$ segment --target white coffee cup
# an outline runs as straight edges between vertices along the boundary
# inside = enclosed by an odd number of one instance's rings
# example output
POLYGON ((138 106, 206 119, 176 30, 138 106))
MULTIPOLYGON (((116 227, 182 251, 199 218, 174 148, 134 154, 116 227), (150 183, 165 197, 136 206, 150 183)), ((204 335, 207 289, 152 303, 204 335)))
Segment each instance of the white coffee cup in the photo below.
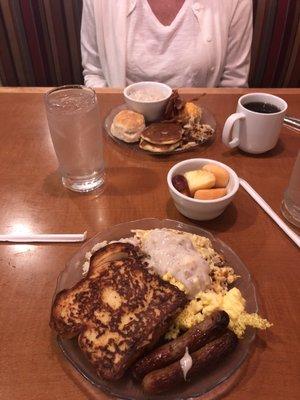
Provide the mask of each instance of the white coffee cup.
POLYGON ((228 117, 223 128, 222 140, 225 145, 231 148, 237 147, 246 152, 254 154, 260 154, 272 149, 277 143, 287 108, 287 103, 279 97, 265 93, 249 93, 239 98, 236 112, 228 117), (268 113, 260 112, 248 110, 245 106, 250 103, 261 103, 270 104, 276 107, 279 111, 268 113))

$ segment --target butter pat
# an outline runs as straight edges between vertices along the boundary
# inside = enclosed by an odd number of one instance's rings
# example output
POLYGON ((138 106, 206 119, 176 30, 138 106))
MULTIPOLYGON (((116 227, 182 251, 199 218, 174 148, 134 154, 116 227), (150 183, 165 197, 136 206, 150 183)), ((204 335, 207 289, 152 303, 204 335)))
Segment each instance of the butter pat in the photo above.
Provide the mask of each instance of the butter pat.
POLYGON ((213 187, 214 187, 216 180, 215 175, 211 172, 200 169, 199 170, 195 170, 186 172, 184 173, 184 177, 186 178, 189 188, 190 192, 193 196, 196 191, 200 189, 209 189, 213 187))
POLYGON ((185 381, 188 372, 191 368, 193 363, 192 358, 189 353, 188 348, 187 346, 186 349, 184 356, 180 359, 180 366, 182 370, 184 378, 185 381))

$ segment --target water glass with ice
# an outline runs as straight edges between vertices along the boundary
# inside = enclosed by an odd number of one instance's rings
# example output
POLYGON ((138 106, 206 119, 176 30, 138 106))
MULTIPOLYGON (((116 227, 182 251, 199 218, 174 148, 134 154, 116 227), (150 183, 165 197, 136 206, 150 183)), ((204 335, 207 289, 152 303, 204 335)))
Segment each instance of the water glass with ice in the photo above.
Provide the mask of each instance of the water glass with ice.
POLYGON ((286 219, 293 224, 298 227, 300 227, 300 150, 299 150, 291 175, 287 189, 285 190, 281 208, 281 210, 286 219))
POLYGON ((45 95, 45 104, 49 128, 54 148, 59 164, 63 185, 69 189, 79 192, 87 192, 95 189, 101 186, 104 182, 103 140, 100 126, 98 105, 96 94, 93 89, 79 85, 67 85, 50 90, 45 95))

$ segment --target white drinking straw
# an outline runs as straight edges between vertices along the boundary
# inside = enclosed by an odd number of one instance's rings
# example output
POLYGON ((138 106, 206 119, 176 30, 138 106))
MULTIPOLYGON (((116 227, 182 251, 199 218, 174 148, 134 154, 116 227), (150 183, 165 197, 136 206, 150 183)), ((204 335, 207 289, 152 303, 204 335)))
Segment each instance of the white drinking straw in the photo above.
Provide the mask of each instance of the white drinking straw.
POLYGON ((20 243, 37 242, 81 242, 85 240, 87 235, 87 231, 83 232, 85 233, 79 234, 23 234, 12 234, 0 235, 0 242, 16 242, 20 243))
POLYGON ((241 178, 239 178, 240 183, 241 185, 248 193, 261 207, 278 225, 295 243, 299 248, 300 246, 300 237, 290 228, 288 226, 272 209, 265 201, 251 186, 248 182, 241 178))

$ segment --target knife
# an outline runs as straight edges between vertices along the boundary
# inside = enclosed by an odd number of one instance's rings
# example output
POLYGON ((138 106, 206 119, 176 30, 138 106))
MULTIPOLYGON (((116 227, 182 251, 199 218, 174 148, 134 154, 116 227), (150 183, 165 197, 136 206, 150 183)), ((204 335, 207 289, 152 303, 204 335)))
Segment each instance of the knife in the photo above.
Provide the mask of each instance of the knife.
POLYGON ((285 124, 298 130, 300 130, 300 119, 292 117, 288 117, 288 116, 284 118, 284 122, 285 124))

